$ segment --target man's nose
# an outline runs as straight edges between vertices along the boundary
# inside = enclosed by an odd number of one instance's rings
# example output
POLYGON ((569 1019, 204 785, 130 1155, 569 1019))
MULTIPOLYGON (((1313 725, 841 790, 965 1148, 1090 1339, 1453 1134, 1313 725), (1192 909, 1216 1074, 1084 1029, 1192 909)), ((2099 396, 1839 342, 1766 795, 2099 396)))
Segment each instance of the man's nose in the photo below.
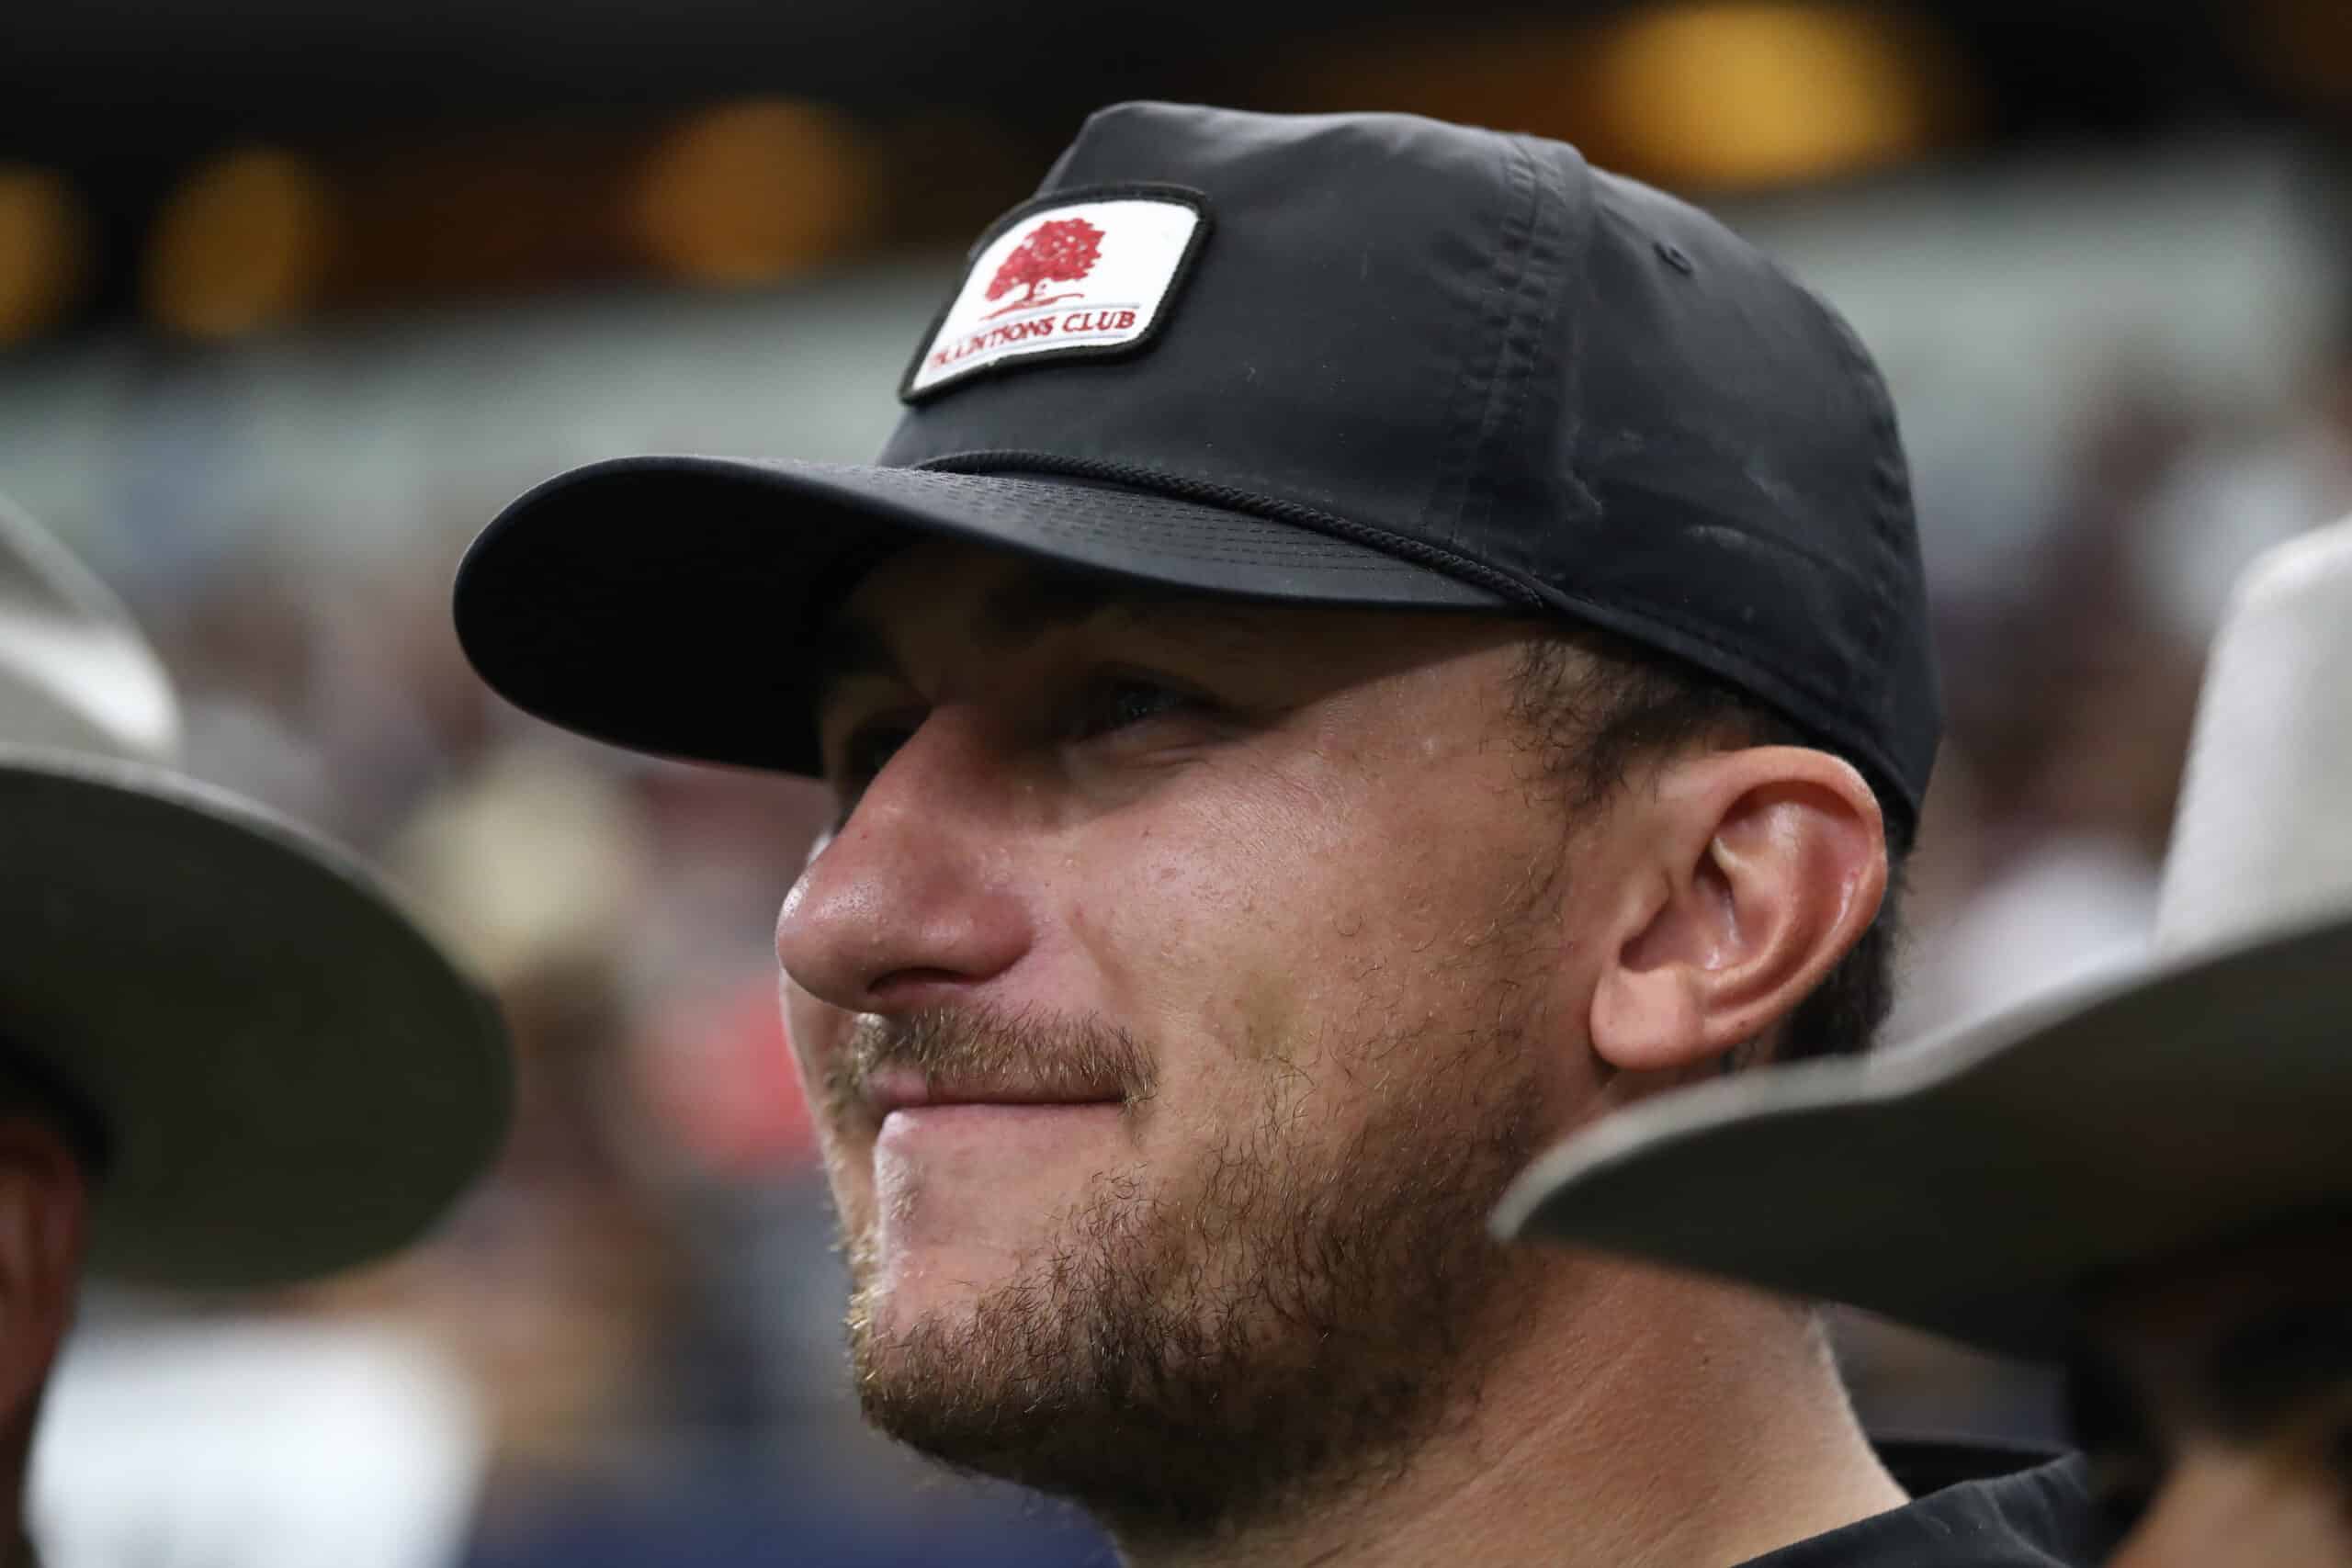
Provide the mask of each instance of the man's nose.
POLYGON ((784 969, 797 987, 833 1007, 858 1012, 903 1011, 953 1001, 1011 968, 1031 946, 1032 915, 1011 867, 1017 858, 1010 834, 1017 789, 993 763, 978 728, 950 710, 934 710, 872 781, 840 832, 809 865, 785 901, 777 926, 777 952, 784 969))

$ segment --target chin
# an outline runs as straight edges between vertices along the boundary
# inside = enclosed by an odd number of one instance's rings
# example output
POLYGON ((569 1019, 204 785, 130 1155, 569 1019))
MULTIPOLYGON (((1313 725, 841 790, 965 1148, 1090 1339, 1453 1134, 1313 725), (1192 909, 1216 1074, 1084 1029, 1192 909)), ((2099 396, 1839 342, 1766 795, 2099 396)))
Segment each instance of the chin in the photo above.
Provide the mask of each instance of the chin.
POLYGON ((893 1337, 906 1335, 923 1324, 951 1334, 971 1323, 980 1300, 1013 1283, 1017 1272, 1003 1254, 988 1248, 946 1247, 882 1251, 869 1276, 857 1285, 857 1308, 875 1334, 893 1337))
POLYGON ((1526 1313, 1534 1264, 1487 1239, 1484 1217, 1537 1142, 1527 1109, 1537 1098, 1521 1077, 1460 1074, 1457 1103, 1427 1093, 1398 1099, 1345 1139, 1306 1138, 1275 1109, 1242 1120, 1199 1153, 1146 1174, 1131 1166, 1101 1171, 1070 1198, 1064 1166, 1039 1159, 985 1181, 875 1182, 869 1224, 852 1231, 854 1294, 849 1324, 858 1399, 875 1427, 934 1460, 1074 1500, 1115 1533, 1141 1540, 1216 1537, 1316 1491, 1359 1486, 1400 1464, 1452 1409, 1475 1405, 1491 1349, 1526 1313))

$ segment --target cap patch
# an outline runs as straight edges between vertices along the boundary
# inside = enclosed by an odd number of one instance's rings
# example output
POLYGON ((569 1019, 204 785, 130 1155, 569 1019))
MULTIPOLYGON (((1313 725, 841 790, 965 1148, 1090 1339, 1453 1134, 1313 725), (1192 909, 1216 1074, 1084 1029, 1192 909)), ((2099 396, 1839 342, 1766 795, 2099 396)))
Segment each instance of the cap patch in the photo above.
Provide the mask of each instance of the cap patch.
POLYGON ((901 386, 900 397, 911 402, 970 377, 1046 358, 1116 356, 1139 351, 1157 334, 1208 224, 1204 197, 1182 186, 1146 186, 1058 193, 1016 209, 982 240, 956 294, 926 337, 901 386))

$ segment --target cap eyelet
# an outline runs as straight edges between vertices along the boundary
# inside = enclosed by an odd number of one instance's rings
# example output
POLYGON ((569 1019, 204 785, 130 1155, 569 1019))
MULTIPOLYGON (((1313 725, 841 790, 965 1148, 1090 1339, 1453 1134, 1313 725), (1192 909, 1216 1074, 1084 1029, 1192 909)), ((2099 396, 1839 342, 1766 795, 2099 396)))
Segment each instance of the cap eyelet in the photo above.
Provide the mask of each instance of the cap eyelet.
POLYGON ((1687 276, 1695 273, 1695 265, 1690 256, 1679 247, 1669 243, 1662 241, 1656 243, 1655 248, 1657 255, 1671 267, 1687 276))

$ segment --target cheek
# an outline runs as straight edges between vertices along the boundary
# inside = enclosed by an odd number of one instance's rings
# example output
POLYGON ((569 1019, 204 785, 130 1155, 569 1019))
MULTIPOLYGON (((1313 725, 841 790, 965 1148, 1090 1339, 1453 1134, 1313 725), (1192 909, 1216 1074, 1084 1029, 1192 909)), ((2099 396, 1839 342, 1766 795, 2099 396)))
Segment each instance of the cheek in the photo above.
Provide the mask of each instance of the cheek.
POLYGON ((1525 990, 1502 966, 1525 963, 1529 923, 1515 918, 1540 864, 1522 805, 1512 813, 1470 809, 1493 795, 1484 780, 1465 782, 1462 757, 1416 755, 1296 759, 1278 775, 1200 781, 1176 798, 1096 822, 1067 859, 1066 927, 1102 988, 1105 1011, 1174 1055, 1203 1036, 1226 1058, 1302 1060, 1328 1043, 1369 1041, 1440 1028, 1453 1033, 1492 1008, 1508 977, 1512 995, 1525 990))
POLYGON ((1404 728, 1375 718, 1349 734, 1332 728, 1273 756, 1201 767, 1138 802, 1076 827, 1056 845, 1059 862, 1048 924, 1071 963, 1061 972, 1103 1016, 1136 1032, 1160 1061, 1164 1089, 1154 1113, 1164 1134, 1208 1138, 1271 1112, 1339 1141, 1430 1073, 1509 1071, 1537 1098, 1536 1121, 1566 1122, 1594 1092, 1582 1021, 1594 972, 1578 911, 1607 905, 1595 887, 1570 892, 1577 870, 1559 812, 1532 796, 1516 753, 1453 733, 1442 720, 1404 728), (1296 1122, 1308 1100, 1318 1114, 1296 1122))
POLYGON ((1085 966, 1099 982, 1105 1015, 1144 1035, 1171 1068, 1207 1043, 1224 1058, 1257 1059, 1286 1049, 1343 948, 1362 939, 1363 920, 1348 907, 1359 879, 1332 874, 1345 860, 1330 821, 1227 794, 1203 805, 1125 815, 1099 824, 1070 863, 1067 928, 1085 966))

